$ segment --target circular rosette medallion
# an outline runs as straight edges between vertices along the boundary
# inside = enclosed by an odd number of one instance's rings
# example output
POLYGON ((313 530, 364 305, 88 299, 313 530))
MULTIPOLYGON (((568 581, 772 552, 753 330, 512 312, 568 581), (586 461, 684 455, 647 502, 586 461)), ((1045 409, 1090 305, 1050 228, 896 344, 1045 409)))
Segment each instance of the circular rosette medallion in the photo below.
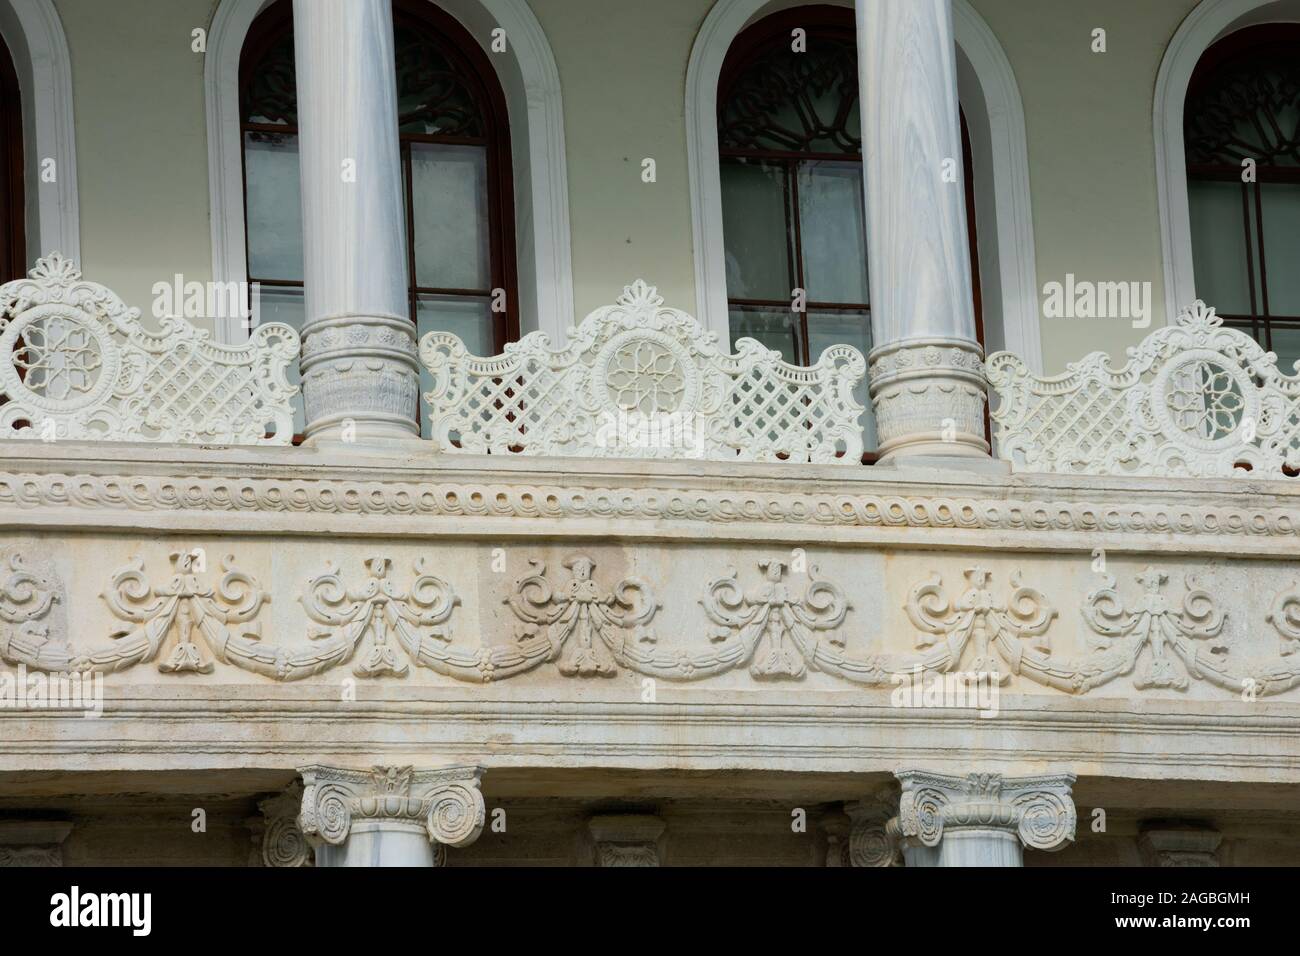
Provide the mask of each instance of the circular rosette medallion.
POLYGON ((0 390, 23 406, 51 413, 64 413, 92 406, 102 401, 117 379, 120 358, 118 349, 107 330, 82 310, 63 305, 44 305, 29 309, 8 325, 0 339, 0 390))
POLYGON ((1194 349, 1180 355, 1163 367, 1152 384, 1152 400, 1153 410, 1166 436, 1175 442, 1206 451, 1215 451, 1242 443, 1245 422, 1252 421, 1258 426, 1260 415, 1258 391, 1246 371, 1218 352, 1206 349, 1194 349))
POLYGON ((669 336, 654 330, 627 330, 611 338, 597 356, 592 369, 591 389, 594 402, 603 412, 599 431, 601 443, 638 448, 649 453, 662 445, 680 441, 682 435, 691 436, 696 425, 694 418, 700 393, 700 375, 688 348, 669 336))
POLYGON ((668 336, 653 331, 628 331, 615 336, 602 350, 596 361, 597 379, 605 384, 605 403, 628 415, 648 416, 689 412, 694 406, 698 390, 698 374, 686 349, 668 336))

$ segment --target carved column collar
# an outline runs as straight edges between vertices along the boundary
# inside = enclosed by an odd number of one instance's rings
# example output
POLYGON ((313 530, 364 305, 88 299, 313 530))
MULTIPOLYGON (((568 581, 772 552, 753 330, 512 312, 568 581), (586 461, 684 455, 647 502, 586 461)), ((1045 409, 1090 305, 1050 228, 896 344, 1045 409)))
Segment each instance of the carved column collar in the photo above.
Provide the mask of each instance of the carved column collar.
POLYGON ((482 768, 468 765, 431 770, 416 770, 411 767, 376 767, 368 771, 312 766, 300 769, 305 787, 298 823, 311 844, 341 845, 347 838, 354 822, 366 820, 424 824, 432 842, 461 848, 475 842, 485 821, 485 807, 480 788, 482 768))
POLYGON ((938 846, 945 829, 1005 830, 1015 832, 1025 847, 1055 851, 1074 839, 1076 812, 1071 793, 1075 775, 1067 773, 1029 777, 1005 778, 995 773, 973 773, 964 777, 907 770, 895 773, 902 786, 897 827, 903 836, 917 839, 923 846, 938 846))

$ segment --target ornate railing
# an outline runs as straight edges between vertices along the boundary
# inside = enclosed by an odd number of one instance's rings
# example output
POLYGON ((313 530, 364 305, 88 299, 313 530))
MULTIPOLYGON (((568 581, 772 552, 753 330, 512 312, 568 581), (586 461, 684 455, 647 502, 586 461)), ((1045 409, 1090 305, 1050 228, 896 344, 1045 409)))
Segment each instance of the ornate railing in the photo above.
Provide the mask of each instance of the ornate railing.
POLYGON ((0 439, 81 440, 238 444, 289 444, 293 436, 292 398, 298 389, 287 382, 286 371, 298 359, 299 337, 289 325, 269 324, 256 328, 244 346, 225 346, 210 342, 210 334, 182 318, 164 317, 156 333, 142 327, 139 309, 129 308, 105 286, 84 280, 73 263, 56 253, 38 261, 28 277, 0 285, 0 439))
POLYGON ((553 349, 546 334, 534 332, 507 346, 504 354, 488 357, 470 356, 457 336, 439 331, 424 336, 419 352, 434 381, 426 395, 433 436, 442 451, 614 458, 693 458, 697 459, 858 463, 864 446, 859 419, 864 409, 852 393, 865 374, 864 356, 850 345, 829 347, 813 367, 792 366, 753 339, 739 339, 734 356, 718 351, 716 334, 705 332, 689 314, 666 307, 654 288, 639 280, 626 288, 615 305, 593 311, 571 334, 567 347, 553 349))
POLYGON ((992 414, 1000 456, 1020 471, 1196 477, 1294 477, 1300 470, 1300 375, 1279 371, 1275 357, 1242 332, 1224 326, 1213 309, 1198 301, 1175 320, 1128 351, 1128 361, 1117 370, 1106 353, 1094 352, 1055 377, 1036 377, 1015 354, 1001 352, 990 357, 986 366, 990 384, 999 401, 992 414))

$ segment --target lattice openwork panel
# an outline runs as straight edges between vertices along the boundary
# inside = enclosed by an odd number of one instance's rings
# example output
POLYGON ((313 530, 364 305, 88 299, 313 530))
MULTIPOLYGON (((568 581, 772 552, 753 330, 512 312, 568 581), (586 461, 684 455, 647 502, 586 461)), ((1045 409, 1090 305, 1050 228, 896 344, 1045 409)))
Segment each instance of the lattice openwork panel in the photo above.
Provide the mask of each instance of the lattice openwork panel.
POLYGON ((993 354, 986 364, 990 383, 999 401, 992 414, 1001 457, 1010 460, 1017 471, 1208 477, 1295 477, 1300 470, 1300 375, 1279 371, 1275 357, 1242 332, 1224 326, 1214 310, 1198 300, 1170 326, 1156 331, 1128 352, 1128 362, 1116 370, 1105 352, 1092 353, 1057 377, 1037 377, 1011 352, 993 354))
POLYGON ((210 342, 210 334, 181 318, 163 318, 156 333, 142 327, 139 309, 128 309, 116 295, 101 285, 83 280, 74 263, 56 253, 38 261, 27 278, 0 285, 0 439, 56 439, 231 444, 289 444, 293 436, 292 398, 298 387, 289 384, 286 371, 299 355, 299 337, 289 325, 269 324, 258 327, 244 346, 224 346, 210 342))
POLYGON ((435 385, 426 395, 433 437, 444 451, 612 458, 694 458, 729 460, 857 463, 863 450, 860 416, 864 410, 852 393, 866 372, 864 356, 850 345, 828 348, 814 367, 794 367, 753 339, 738 340, 736 355, 719 352, 716 334, 706 333, 690 315, 665 307, 655 288, 639 280, 625 289, 615 305, 595 310, 571 333, 567 348, 553 349, 546 334, 534 331, 493 358, 469 355, 460 339, 451 333, 432 332, 421 340, 421 357, 435 385))

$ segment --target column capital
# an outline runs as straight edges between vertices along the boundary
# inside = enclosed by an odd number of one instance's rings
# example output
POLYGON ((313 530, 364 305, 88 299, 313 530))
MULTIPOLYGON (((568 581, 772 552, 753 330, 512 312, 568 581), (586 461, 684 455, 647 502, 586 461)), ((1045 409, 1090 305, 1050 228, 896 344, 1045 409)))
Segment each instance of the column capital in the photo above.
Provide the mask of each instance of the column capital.
POLYGON ((339 846, 346 841, 355 823, 370 822, 423 827, 433 844, 460 847, 468 846, 478 838, 485 820, 485 806, 480 787, 482 767, 460 766, 418 771, 410 767, 375 767, 369 770, 348 770, 315 765, 300 769, 304 787, 298 823, 304 835, 315 847, 324 844, 339 846))
POLYGON ((1066 773, 1010 778, 994 773, 973 773, 962 777, 916 770, 905 770, 895 774, 902 786, 898 820, 899 833, 930 847, 938 846, 945 833, 961 830, 998 831, 1015 834, 1023 846, 1043 850, 1058 850, 1074 839, 1077 817, 1072 795, 1075 774, 1066 773))
POLYGON ((73 828, 73 823, 65 820, 14 819, 0 821, 0 867, 59 867, 63 866, 62 845, 73 828))
POLYGON ((656 867, 660 866, 658 841, 665 828, 664 821, 657 816, 633 814, 611 814, 595 816, 588 821, 588 828, 595 845, 596 865, 602 867, 656 867))
POLYGON ((888 827, 890 820, 897 812, 899 798, 897 787, 892 787, 859 801, 848 802, 843 806, 850 823, 848 838, 848 860, 852 867, 888 867, 901 865, 900 855, 901 847, 897 832, 888 827))
POLYGON ((1221 832, 1208 828, 1168 827, 1145 828, 1139 835, 1138 846, 1146 865, 1162 867, 1219 867, 1218 851, 1223 838, 1221 832))
POLYGON ((294 868, 314 865, 314 853, 297 821, 302 802, 303 786, 296 780, 283 792, 258 800, 257 807, 260 815, 247 821, 254 841, 250 865, 277 868, 294 868))

